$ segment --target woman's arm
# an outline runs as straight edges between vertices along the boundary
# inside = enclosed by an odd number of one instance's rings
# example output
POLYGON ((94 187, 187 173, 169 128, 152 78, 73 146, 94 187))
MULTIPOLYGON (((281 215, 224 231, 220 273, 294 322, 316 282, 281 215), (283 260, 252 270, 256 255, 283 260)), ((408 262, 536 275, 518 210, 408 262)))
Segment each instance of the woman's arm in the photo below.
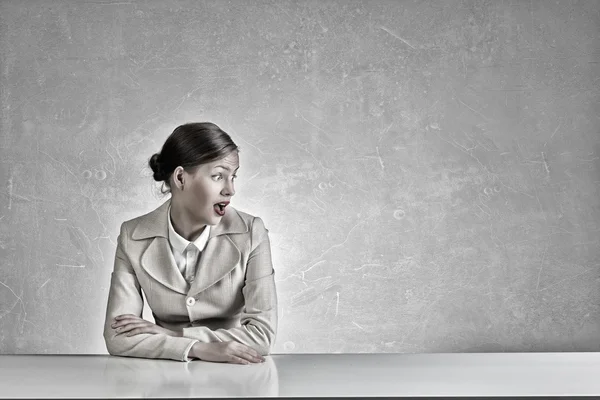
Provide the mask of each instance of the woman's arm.
POLYGON ((112 355, 132 357, 170 359, 181 361, 188 361, 188 353, 192 346, 197 340, 190 338, 169 336, 165 334, 151 334, 145 333, 132 336, 118 335, 112 325, 116 316, 126 314, 130 314, 141 317, 143 308, 143 302, 140 285, 127 255, 127 244, 128 236, 126 227, 124 222, 121 226, 115 258, 114 269, 112 273, 104 329, 104 337, 108 352, 112 355))
POLYGON ((196 339, 204 343, 214 342, 235 341, 253 348, 261 355, 268 355, 275 341, 277 329, 277 299, 271 255, 271 250, 268 232, 260 218, 255 217, 252 228, 252 244, 254 248, 248 258, 246 269, 245 285, 242 290, 245 302, 241 316, 241 327, 212 330, 207 327, 191 327, 183 329, 183 337, 196 339))

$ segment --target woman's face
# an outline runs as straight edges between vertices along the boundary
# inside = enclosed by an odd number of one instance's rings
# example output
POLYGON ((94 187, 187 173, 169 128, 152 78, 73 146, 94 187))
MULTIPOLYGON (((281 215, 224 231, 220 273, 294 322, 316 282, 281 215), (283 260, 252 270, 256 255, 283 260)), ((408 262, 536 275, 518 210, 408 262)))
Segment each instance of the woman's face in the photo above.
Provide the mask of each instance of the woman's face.
POLYGON ((227 156, 219 160, 209 163, 200 165, 193 174, 189 174, 184 171, 184 191, 178 191, 180 203, 184 208, 188 216, 197 224, 215 225, 219 223, 222 216, 227 212, 226 207, 219 207, 219 203, 229 202, 235 193, 234 186, 235 173, 239 167, 239 156, 237 151, 233 151, 227 156))

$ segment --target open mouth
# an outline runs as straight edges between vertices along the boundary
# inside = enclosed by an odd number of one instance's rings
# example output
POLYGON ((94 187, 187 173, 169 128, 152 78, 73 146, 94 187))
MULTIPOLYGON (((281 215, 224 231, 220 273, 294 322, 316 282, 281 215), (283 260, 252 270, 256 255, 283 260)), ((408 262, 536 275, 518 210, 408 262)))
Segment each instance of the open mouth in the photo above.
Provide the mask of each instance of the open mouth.
POLYGON ((222 202, 224 203, 218 203, 214 205, 214 209, 216 213, 220 216, 224 216, 225 214, 225 210, 226 206, 230 203, 226 202, 222 202))

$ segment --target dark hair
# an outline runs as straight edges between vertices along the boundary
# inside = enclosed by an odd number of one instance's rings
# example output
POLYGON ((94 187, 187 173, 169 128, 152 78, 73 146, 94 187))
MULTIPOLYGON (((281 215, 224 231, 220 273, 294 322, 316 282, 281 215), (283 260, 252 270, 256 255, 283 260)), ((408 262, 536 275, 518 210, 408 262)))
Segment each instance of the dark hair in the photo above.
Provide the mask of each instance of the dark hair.
POLYGON ((222 130, 215 124, 208 122, 201 122, 197 123, 188 123, 178 126, 166 140, 160 152, 152 155, 148 163, 153 172, 154 181, 164 181, 168 189, 162 193, 169 193, 171 188, 169 180, 176 167, 181 166, 188 172, 193 173, 196 168, 203 164, 212 162, 225 157, 233 151, 239 151, 238 147, 227 133, 222 130))

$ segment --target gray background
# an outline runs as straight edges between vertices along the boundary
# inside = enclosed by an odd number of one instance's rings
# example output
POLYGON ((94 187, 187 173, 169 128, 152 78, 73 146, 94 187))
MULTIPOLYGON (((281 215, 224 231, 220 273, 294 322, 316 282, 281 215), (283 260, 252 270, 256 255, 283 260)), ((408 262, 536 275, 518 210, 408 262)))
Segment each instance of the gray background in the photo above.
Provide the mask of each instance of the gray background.
POLYGON ((119 224, 155 208, 164 201, 146 163, 177 125, 191 121, 213 121, 227 131, 242 149, 234 207, 262 217, 271 235, 280 314, 276 353, 339 352, 600 351, 600 192, 600 88, 600 2, 582 1, 0 1, 1 110, 0 153, 0 353, 105 353, 102 328, 119 224))

